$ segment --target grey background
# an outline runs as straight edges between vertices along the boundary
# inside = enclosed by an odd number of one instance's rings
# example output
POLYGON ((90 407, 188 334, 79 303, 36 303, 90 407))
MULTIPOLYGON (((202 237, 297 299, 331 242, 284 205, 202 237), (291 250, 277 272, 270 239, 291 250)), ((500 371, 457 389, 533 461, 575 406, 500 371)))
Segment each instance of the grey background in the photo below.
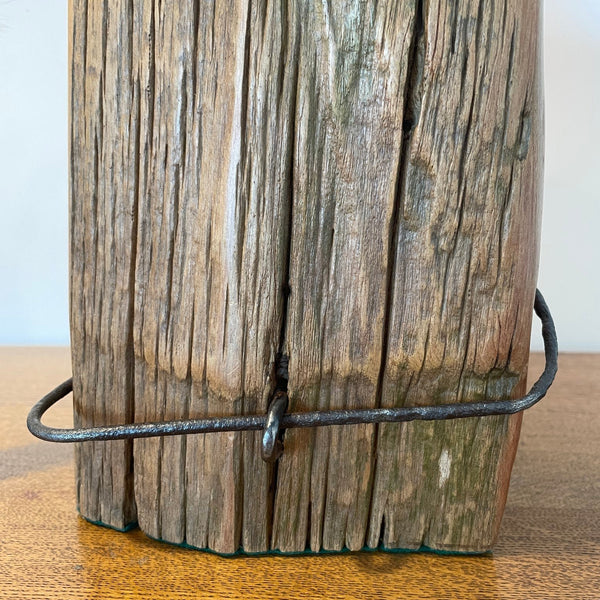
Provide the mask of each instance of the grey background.
MULTIPOLYGON (((68 344, 67 112, 67 0, 0 0, 0 344, 68 344)), ((600 243, 597 238, 600 225, 600 6, 599 0, 545 1, 545 63, 546 143, 545 197, 539 282, 555 316, 563 351, 600 351, 600 243)), ((537 326, 532 335, 532 347, 539 350, 541 343, 537 326)))

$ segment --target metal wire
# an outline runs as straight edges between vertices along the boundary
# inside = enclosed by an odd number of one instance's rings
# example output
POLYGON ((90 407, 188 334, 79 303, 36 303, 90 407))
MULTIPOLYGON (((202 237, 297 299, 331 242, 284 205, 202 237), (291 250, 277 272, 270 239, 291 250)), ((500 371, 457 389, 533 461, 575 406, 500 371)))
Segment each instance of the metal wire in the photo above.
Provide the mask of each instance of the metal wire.
POLYGON ((73 391, 72 379, 67 380, 40 400, 31 410, 27 419, 28 430, 35 436, 43 440, 62 443, 127 439, 202 433, 263 430, 263 457, 267 460, 272 460, 280 449, 276 444, 280 429, 313 427, 367 423, 400 422, 419 420, 429 421, 512 414, 526 410, 538 402, 545 396, 555 377, 558 367, 558 343, 552 315, 540 291, 536 290, 534 309, 541 321, 545 352, 545 369, 528 394, 520 399, 392 408, 346 409, 283 414, 288 401, 285 392, 278 391, 281 402, 272 402, 266 415, 242 415, 158 422, 134 423, 120 425, 67 429, 59 429, 43 425, 41 419, 45 412, 57 402, 73 391))

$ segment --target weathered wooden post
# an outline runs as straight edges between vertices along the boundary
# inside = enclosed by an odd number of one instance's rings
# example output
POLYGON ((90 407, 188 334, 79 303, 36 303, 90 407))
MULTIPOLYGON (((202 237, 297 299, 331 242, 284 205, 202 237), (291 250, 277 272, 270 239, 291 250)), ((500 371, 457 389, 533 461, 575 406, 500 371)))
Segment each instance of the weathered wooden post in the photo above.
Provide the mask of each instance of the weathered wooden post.
MULTIPOLYGON (((88 424, 265 412, 276 385, 278 360, 289 357, 289 409, 393 406, 514 397, 524 393, 537 265, 542 147, 540 2, 461 0, 220 1, 71 0, 71 318, 76 422, 88 424)), ((259 431, 82 444, 78 451, 78 499, 82 516, 120 529, 135 521, 152 537, 226 553, 379 547, 480 551, 490 549, 498 532, 520 428, 520 415, 446 422, 341 426, 285 431, 285 452, 275 465, 261 461, 259 431)))

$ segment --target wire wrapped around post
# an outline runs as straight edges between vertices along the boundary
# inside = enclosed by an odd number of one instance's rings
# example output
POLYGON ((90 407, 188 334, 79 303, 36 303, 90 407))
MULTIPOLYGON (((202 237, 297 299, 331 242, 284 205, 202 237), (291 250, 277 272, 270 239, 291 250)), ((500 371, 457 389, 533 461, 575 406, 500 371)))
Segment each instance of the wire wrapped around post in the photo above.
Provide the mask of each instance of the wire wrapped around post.
POLYGON ((519 399, 392 408, 347 409, 298 413, 284 413, 288 404, 287 394, 281 390, 277 391, 266 415, 245 415, 159 422, 136 423, 85 428, 63 429, 49 427, 41 423, 41 418, 49 408, 73 391, 72 379, 67 380, 35 404, 27 418, 28 429, 34 436, 47 441, 64 443, 114 440, 202 433, 264 430, 262 453, 263 460, 276 460, 283 450, 278 437, 281 429, 359 424, 363 423, 402 422, 418 420, 433 421, 520 413, 533 406, 543 398, 552 384, 558 369, 558 344, 554 321, 543 295, 537 289, 534 309, 542 324, 542 335, 544 342, 546 363, 543 373, 526 395, 519 399))

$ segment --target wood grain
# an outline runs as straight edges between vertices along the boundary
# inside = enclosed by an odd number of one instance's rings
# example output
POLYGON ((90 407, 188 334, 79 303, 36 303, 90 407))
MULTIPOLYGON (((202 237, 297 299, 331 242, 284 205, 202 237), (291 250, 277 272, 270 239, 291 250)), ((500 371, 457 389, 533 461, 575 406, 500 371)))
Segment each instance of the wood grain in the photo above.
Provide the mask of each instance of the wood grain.
MULTIPOLYGON (((130 62, 132 17, 124 14, 122 19, 110 19, 100 10, 86 10, 88 0, 73 0, 71 4, 70 34, 71 74, 70 97, 70 302, 75 422, 82 426, 104 423, 117 423, 133 419, 133 297, 131 293, 135 265, 137 224, 137 173, 138 153, 136 129, 138 120, 132 107, 133 91, 130 62)), ((103 522, 115 528, 124 528, 137 519, 133 494, 132 441, 115 441, 108 443, 77 446, 78 498, 81 511, 91 520, 103 522)))
MULTIPOLYGON (((541 94, 539 82, 539 4, 503 1, 489 6, 469 1, 455 3, 403 2, 367 4, 348 2, 306 10, 303 21, 314 35, 303 35, 298 89, 289 304, 286 351, 290 358, 290 406, 292 410, 408 405, 512 397, 524 393, 531 314, 537 267, 541 164, 541 94)), ((288 431, 278 472, 273 547, 299 551, 308 542, 313 550, 386 546, 478 551, 490 549, 498 532, 520 427, 520 417, 445 423, 322 428, 314 431, 288 431)))
MULTIPOLYGON (((299 65, 289 284, 290 288, 286 350, 290 359, 289 408, 295 411, 376 406, 386 310, 386 281, 403 132, 403 101, 409 75, 410 33, 414 28, 415 10, 414 2, 384 2, 377 5, 350 1, 325 4, 307 3, 303 14, 299 65)), ((280 459, 272 547, 285 551, 301 551, 308 545, 314 550, 361 549, 365 544, 371 499, 375 429, 373 425, 286 431, 284 456, 280 459)))
MULTIPOLYGON (((502 398, 524 392, 538 249, 542 136, 539 2, 461 0, 457 3, 409 0, 272 3, 261 0, 202 2, 72 1, 71 174, 71 313, 77 423, 149 420, 264 412, 277 384, 277 360, 288 356, 290 410, 390 406, 502 398)), ((89 519, 122 528, 135 518, 151 537, 224 552, 334 550, 376 547, 479 551, 491 549, 499 528, 520 427, 518 416, 453 423, 336 427, 285 433, 286 453, 275 467, 259 460, 259 433, 236 433, 81 446, 78 462, 81 511, 89 519)))
MULTIPOLYGON (((542 122, 540 76, 539 3, 505 2, 489 5, 468 1, 437 5, 423 4, 422 31, 415 43, 424 66, 418 68, 418 85, 412 89, 412 115, 401 174, 398 222, 392 267, 389 320, 382 375, 382 406, 414 405, 520 396, 525 390, 533 296, 535 288, 541 199, 542 122)), ((422 544, 442 550, 490 550, 499 528, 520 426, 520 416, 379 427, 376 470, 368 545, 376 545, 381 538, 386 546, 416 548, 422 544)))
MULTIPOLYGON (((138 420, 264 412, 274 387, 274 365, 280 342, 283 313, 284 253, 287 249, 286 231, 289 187, 285 181, 290 151, 289 119, 291 91, 285 58, 286 32, 273 14, 275 5, 250 8, 248 3, 179 3, 177 7, 142 1, 134 6, 134 21, 140 23, 139 45, 140 87, 148 91, 141 103, 143 156, 137 262, 135 278, 136 307, 134 340, 136 357, 135 406, 138 420), (251 75, 255 84, 251 92, 241 91, 251 75), (250 29, 260 35, 248 39, 250 29), (282 51, 285 59, 273 63, 282 51)), ((265 550, 269 544, 272 469, 260 460, 255 432, 143 441, 135 442, 136 496, 141 527, 154 537, 232 553, 242 544, 250 550, 265 550)))
MULTIPOLYGON (((475 598, 482 600, 562 600, 566 598, 597 600, 600 587, 600 496, 598 486, 600 470, 600 413, 596 404, 600 393, 600 355, 561 355, 559 376, 547 399, 526 413, 500 538, 493 554, 478 557, 411 554, 358 553, 326 556, 243 558, 230 559, 150 541, 138 530, 123 534, 92 525, 77 517, 72 458, 65 459, 64 446, 48 444, 31 438, 24 425, 31 404, 70 374, 68 349, 0 348, 0 376, 4 383, 0 395, 0 440, 9 444, 0 448, 0 595, 7 600, 36 599, 198 598, 205 599, 298 599, 320 597, 337 599, 397 598, 399 593, 408 600, 475 598)), ((52 409, 46 421, 56 426, 68 426, 69 401, 52 409)), ((531 380, 541 372, 542 357, 534 354, 531 361, 531 380)))

